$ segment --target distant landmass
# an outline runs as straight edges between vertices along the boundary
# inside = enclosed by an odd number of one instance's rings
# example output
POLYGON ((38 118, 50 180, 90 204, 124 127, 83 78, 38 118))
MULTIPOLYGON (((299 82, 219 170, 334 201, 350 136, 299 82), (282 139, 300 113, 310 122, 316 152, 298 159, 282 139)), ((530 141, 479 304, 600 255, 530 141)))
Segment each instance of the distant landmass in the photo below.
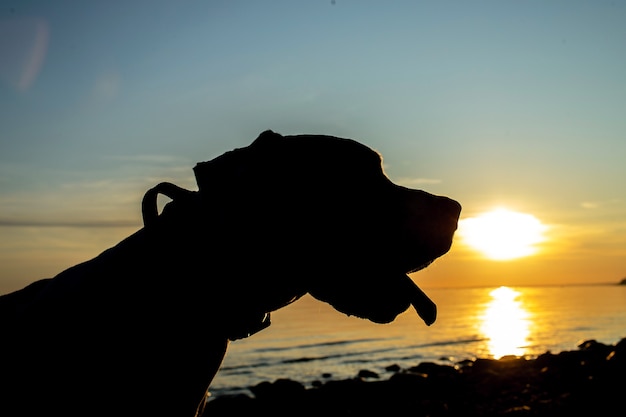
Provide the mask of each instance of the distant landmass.
POLYGON ((626 278, 624 278, 620 281, 619 285, 626 285, 626 278))

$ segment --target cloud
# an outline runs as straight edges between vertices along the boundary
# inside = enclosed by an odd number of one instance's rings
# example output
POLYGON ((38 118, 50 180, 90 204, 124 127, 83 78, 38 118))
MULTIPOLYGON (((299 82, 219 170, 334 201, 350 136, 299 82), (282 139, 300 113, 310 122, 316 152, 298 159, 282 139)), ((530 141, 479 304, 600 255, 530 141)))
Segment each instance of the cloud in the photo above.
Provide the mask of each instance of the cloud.
MULTIPOLYGON (((46 180, 31 181, 32 171, 30 167, 21 165, 0 165, 0 180, 4 189, 0 196, 0 227, 23 227, 52 228, 111 228, 138 227, 142 226, 141 211, 141 202, 145 192, 160 182, 168 181, 191 190, 197 189, 191 163, 183 157, 152 154, 114 155, 102 156, 115 169, 78 171, 45 170, 37 176, 46 180)), ((160 211, 169 199, 164 197, 158 197, 158 206, 160 211)))
POLYGON ((582 208, 587 209, 595 209, 599 207, 599 203, 595 202, 585 201, 580 204, 582 208))
POLYGON ((102 158, 117 161, 137 163, 145 163, 168 164, 184 162, 187 163, 187 160, 183 158, 175 156, 154 154, 141 154, 137 155, 113 155, 105 156, 102 158))
POLYGON ((102 228, 125 227, 135 227, 139 225, 137 221, 127 220, 115 220, 93 221, 88 221, 56 220, 46 220, 22 218, 0 218, 0 227, 49 227, 72 228, 102 228))
POLYGON ((132 180, 143 176, 143 179, 151 179, 149 173, 154 171, 154 175, 165 176, 169 176, 179 181, 187 182, 193 178, 193 168, 196 163, 184 157, 158 154, 140 154, 136 155, 108 155, 102 156, 103 160, 119 164, 116 171, 124 173, 123 177, 132 180), (153 170, 158 169, 158 171, 153 170))
POLYGON ((0 226, 67 227, 118 227, 136 225, 140 222, 140 207, 142 195, 142 189, 139 184, 139 180, 127 181, 107 179, 86 179, 81 181, 63 182, 43 189, 39 188, 35 189, 24 188, 0 195, 0 226))
POLYGON ((442 181, 441 179, 425 178, 421 178, 403 177, 395 180, 395 182, 401 185, 408 187, 412 187, 424 185, 440 184, 442 181))
MULTIPOLYGON (((141 156, 139 157, 119 157, 124 160, 159 161, 159 168, 136 170, 137 166, 119 167, 111 174, 116 176, 104 178, 86 174, 82 178, 78 178, 78 174, 72 176, 74 180, 64 179, 56 184, 52 183, 43 188, 39 187, 22 187, 0 194, 0 227, 55 227, 96 228, 141 226, 141 201, 145 192, 160 182, 167 181, 175 183, 182 187, 193 190, 196 186, 192 171, 188 166, 176 165, 166 165, 173 159, 168 157, 141 156)), ((164 197, 158 199, 158 206, 160 211, 168 199, 164 197)))
POLYGON ((624 202, 620 199, 609 199, 601 201, 591 201, 587 200, 580 203, 580 207, 587 209, 596 209, 601 208, 609 210, 623 210, 624 202))

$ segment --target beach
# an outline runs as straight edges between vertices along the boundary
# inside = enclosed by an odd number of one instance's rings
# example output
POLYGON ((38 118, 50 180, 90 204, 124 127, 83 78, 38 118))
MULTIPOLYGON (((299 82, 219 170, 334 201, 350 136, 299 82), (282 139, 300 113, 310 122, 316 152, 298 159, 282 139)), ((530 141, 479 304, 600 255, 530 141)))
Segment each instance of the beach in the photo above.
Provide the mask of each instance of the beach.
POLYGON ((364 368, 380 376, 378 380, 391 377, 390 368, 408 369, 425 362, 454 366, 467 359, 498 359, 504 356, 535 358, 547 352, 557 353, 574 349, 585 340, 593 340, 609 345, 618 343, 624 336, 626 317, 626 286, 612 285, 580 286, 429 289, 428 294, 438 303, 439 317, 431 327, 423 324, 414 312, 408 311, 389 324, 378 324, 339 313, 331 307, 308 296, 285 308, 272 313, 272 325, 249 338, 235 341, 230 345, 225 359, 210 388, 213 397, 243 393, 251 395, 250 388, 264 382, 285 379, 297 380, 309 389, 320 381, 352 379, 364 368))
POLYGON ((614 344, 607 344, 592 340, 584 341, 575 348, 557 353, 547 352, 531 359, 525 357, 507 356, 497 359, 469 359, 448 365, 426 362, 419 363, 412 367, 389 366, 384 374, 364 369, 352 378, 334 380, 330 374, 308 387, 295 379, 283 378, 259 383, 249 388, 251 394, 221 395, 208 401, 202 417, 239 415, 308 416, 335 415, 354 416, 405 414, 419 416, 555 416, 575 414, 606 415, 626 415, 626 401, 622 398, 626 385, 626 338, 614 344))

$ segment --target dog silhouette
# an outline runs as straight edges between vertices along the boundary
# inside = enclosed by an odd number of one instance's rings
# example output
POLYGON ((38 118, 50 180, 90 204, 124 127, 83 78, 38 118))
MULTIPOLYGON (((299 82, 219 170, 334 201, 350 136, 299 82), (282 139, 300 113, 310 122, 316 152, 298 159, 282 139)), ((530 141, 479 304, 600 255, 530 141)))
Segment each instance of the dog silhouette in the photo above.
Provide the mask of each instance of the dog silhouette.
POLYGON ((165 182, 146 192, 142 204, 144 227, 93 259, 67 269, 53 278, 37 281, 23 289, 0 297, 1 360, 0 381, 0 416, 81 415, 193 416, 201 413, 207 390, 223 359, 229 341, 247 337, 270 324, 269 313, 297 300, 306 293, 333 306, 337 311, 386 324, 412 305, 428 325, 435 321, 436 307, 406 274, 425 267, 450 249, 461 208, 457 201, 396 185, 383 173, 381 155, 354 140, 318 135, 285 136, 266 130, 249 146, 233 150, 194 167, 199 191, 190 191, 165 182), (158 193, 172 199, 158 214, 156 203, 158 193))

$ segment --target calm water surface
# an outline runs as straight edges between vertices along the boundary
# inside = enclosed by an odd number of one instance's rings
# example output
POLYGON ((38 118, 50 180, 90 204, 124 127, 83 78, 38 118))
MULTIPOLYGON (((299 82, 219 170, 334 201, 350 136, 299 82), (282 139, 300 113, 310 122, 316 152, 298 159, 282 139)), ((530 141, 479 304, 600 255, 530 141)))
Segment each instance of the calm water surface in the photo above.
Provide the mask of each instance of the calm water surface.
POLYGON ((391 324, 378 324, 344 315, 308 296, 272 314, 272 325, 254 336, 231 343, 225 360, 211 387, 211 395, 240 392, 247 387, 263 381, 273 381, 279 378, 291 378, 309 385, 314 381, 330 377, 337 379, 354 377, 359 370, 366 369, 386 375, 385 367, 395 364, 405 368, 427 361, 446 363, 475 358, 499 358, 505 355, 534 357, 547 351, 557 352, 575 349, 580 341, 594 339, 611 345, 626 337, 626 286, 609 285, 581 286, 473 288, 467 289, 430 289, 425 291, 438 305, 438 320, 428 328, 411 308, 391 324))

